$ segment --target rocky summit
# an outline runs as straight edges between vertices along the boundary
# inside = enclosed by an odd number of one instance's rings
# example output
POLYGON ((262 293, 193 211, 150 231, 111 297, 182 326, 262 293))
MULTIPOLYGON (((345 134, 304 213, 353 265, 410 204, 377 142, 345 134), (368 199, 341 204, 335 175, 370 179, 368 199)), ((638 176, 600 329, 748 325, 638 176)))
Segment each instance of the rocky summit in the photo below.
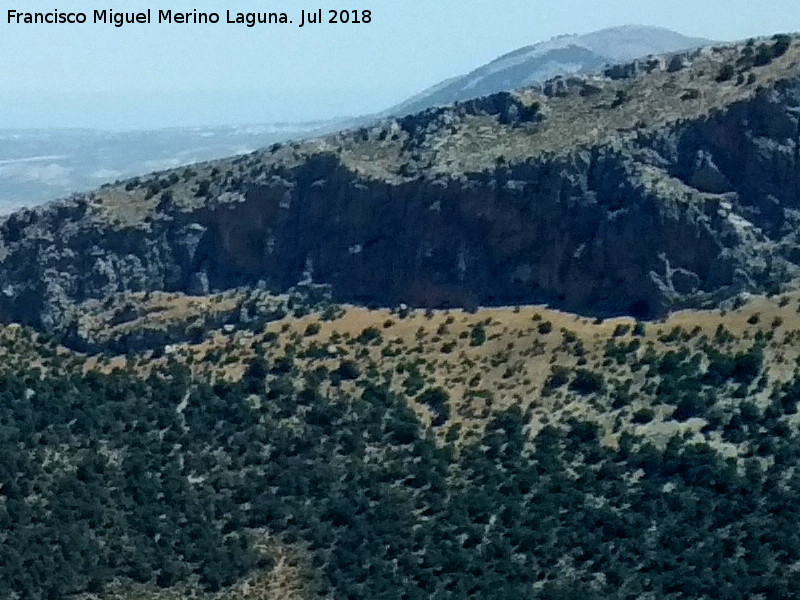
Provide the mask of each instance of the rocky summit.
POLYGON ((628 25, 608 28, 581 35, 561 35, 546 41, 513 50, 463 75, 450 78, 427 89, 388 110, 386 115, 403 116, 435 106, 440 106, 491 94, 541 83, 554 77, 590 73, 601 69, 608 64, 629 62, 646 56, 672 53, 712 45, 712 40, 688 37, 662 27, 628 25))
POLYGON ((583 314, 657 316, 678 308, 715 306, 744 292, 777 291, 800 276, 800 48, 797 38, 780 37, 692 51, 610 67, 598 75, 554 79, 536 87, 489 96, 305 142, 279 145, 247 155, 154 174, 7 216, 0 226, 0 319, 58 331, 74 321, 84 304, 122 292, 182 292, 198 295, 255 285, 280 293, 302 281, 329 284, 334 300, 368 305, 442 307, 542 303, 583 314))

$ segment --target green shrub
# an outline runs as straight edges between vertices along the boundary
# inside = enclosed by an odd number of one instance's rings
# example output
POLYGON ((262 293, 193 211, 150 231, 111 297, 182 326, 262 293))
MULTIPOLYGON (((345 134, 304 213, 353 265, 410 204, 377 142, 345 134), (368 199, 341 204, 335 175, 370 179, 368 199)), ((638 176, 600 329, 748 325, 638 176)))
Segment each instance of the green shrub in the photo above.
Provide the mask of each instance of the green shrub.
POLYGON ((569 385, 569 389, 581 395, 589 395, 600 392, 604 389, 604 380, 602 375, 585 369, 578 369, 569 385))
POLYGON ((205 179, 198 182, 198 187, 195 193, 195 197, 208 197, 210 192, 210 188, 211 182, 205 179))
POLYGON ((725 63, 720 69, 715 79, 718 82, 723 82, 731 80, 735 74, 735 69, 733 65, 729 63, 725 63))
POLYGON ((449 404, 450 398, 448 393, 440 388, 426 389, 416 400, 421 404, 426 405, 433 413, 432 425, 436 427, 443 425, 447 422, 450 416, 450 411, 449 404))
POLYGON ((774 56, 772 47, 771 47, 766 44, 760 44, 757 49, 752 63, 756 66, 764 66, 769 64, 772 60, 774 56))
POLYGON ((470 346, 480 346, 484 344, 486 340, 486 333, 483 324, 480 323, 475 325, 472 329, 470 333, 470 346))
POLYGON ((416 365, 412 365, 407 368, 407 376, 403 384, 404 388, 409 395, 414 395, 420 392, 425 387, 426 381, 416 365))
POLYGON ((772 49, 772 55, 776 58, 782 56, 787 52, 791 45, 791 36, 784 34, 777 34, 773 37, 774 43, 772 49))
POLYGON ((621 337, 626 335, 630 329, 630 326, 627 324, 617 324, 612 335, 614 337, 621 337))
POLYGON ((622 105, 627 102, 630 98, 629 94, 624 90, 617 90, 615 98, 611 104, 611 108, 616 108, 622 105))
POLYGON ((551 368, 551 372, 544 384, 543 393, 548 394, 557 389, 562 387, 569 382, 569 378, 570 370, 564 366, 554 365, 551 368))
POLYGON ((367 345, 373 342, 380 344, 383 340, 381 333, 377 328, 373 327, 367 327, 362 331, 356 339, 356 341, 362 344, 367 345))
POLYGON ((360 375, 360 371, 358 365, 353 361, 348 359, 346 360, 342 360, 335 372, 341 380, 356 380, 360 375))
POLYGON ((330 305, 325 307, 320 316, 321 320, 326 321, 333 321, 339 318, 344 311, 339 307, 335 305, 330 305))
POLYGON ((754 345, 750 350, 733 355, 729 355, 711 350, 709 356, 709 365, 703 380, 705 384, 717 386, 731 380, 742 385, 749 385, 757 379, 763 367, 763 349, 758 345, 754 345))

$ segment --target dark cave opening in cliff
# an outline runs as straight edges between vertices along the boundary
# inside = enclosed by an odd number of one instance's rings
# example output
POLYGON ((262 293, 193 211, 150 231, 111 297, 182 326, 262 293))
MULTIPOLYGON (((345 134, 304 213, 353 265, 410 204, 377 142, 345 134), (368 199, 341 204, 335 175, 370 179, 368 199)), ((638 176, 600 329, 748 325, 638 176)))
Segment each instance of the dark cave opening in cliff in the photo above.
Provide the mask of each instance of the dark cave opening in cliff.
POLYGON ((629 314, 633 317, 637 319, 646 319, 651 316, 651 309, 649 303, 645 300, 641 299, 632 303, 629 308, 629 314))

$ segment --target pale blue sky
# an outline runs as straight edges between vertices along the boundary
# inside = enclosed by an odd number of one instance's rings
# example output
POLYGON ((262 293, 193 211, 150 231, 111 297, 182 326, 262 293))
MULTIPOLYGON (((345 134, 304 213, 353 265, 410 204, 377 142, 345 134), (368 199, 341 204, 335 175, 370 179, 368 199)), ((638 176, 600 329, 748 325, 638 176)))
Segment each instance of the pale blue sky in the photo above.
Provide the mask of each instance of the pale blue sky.
POLYGON ((171 8, 216 11, 279 10, 298 16, 301 9, 371 8, 374 22, 370 25, 328 25, 298 29, 296 25, 244 27, 232 25, 134 25, 118 29, 110 25, 10 26, 5 22, 7 9, 28 10, 92 11, 124 4, 99 0, 27 0, 16 5, 0 0, 0 127, 87 126, 101 128, 123 128, 254 123, 321 119, 379 111, 447 77, 463 73, 510 50, 564 33, 583 33, 610 26, 628 24, 662 25, 688 35, 728 40, 800 29, 800 1, 779 0, 757 3, 750 0, 469 0, 365 0, 341 2, 214 0, 127 0, 125 10, 171 8))

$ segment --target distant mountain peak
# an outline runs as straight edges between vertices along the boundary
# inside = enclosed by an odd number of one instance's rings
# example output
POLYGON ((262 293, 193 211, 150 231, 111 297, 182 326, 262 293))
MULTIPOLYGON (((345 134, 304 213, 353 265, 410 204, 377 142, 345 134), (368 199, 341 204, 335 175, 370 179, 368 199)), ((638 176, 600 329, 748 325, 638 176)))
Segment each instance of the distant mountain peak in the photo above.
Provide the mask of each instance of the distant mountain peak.
POLYGON ((448 104, 498 92, 520 88, 545 81, 555 76, 596 71, 609 63, 624 62, 649 55, 670 53, 711 44, 711 40, 689 37, 662 27, 635 25, 621 25, 583 34, 563 34, 546 41, 522 47, 507 53, 464 75, 451 78, 429 88, 387 111, 387 114, 399 116, 420 111, 430 107, 448 104))

